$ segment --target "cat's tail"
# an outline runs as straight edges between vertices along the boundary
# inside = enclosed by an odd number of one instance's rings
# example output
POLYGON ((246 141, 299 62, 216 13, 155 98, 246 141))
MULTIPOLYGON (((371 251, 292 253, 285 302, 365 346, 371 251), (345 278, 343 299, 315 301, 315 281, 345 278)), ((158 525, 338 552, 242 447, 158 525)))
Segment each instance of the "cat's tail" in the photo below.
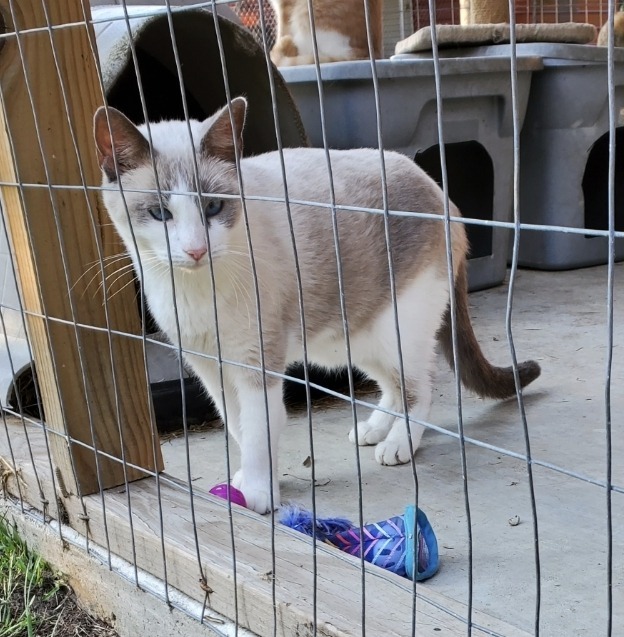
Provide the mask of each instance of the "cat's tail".
MULTIPOLYGON (((455 295, 458 359, 460 364, 461 380, 464 386, 481 396, 496 399, 504 399, 515 395, 516 390, 512 366, 504 368, 491 365, 484 355, 474 333, 469 313, 468 302, 466 264, 462 263, 459 267, 455 283, 455 295)), ((438 338, 445 356, 451 367, 454 368, 450 305, 444 315, 442 325, 438 332, 438 338)), ((524 387, 540 376, 541 368, 536 361, 529 360, 518 365, 520 384, 524 387)))

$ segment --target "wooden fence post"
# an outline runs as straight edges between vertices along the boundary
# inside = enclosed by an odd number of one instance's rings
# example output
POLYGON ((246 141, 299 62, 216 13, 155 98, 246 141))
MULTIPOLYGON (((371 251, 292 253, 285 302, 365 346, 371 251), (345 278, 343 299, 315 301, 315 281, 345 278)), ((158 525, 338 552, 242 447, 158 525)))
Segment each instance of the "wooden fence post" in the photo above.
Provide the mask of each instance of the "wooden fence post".
MULTIPOLYGON (((0 173, 2 206, 9 231, 32 344, 47 426, 55 432, 50 434, 55 469, 62 473, 66 488, 82 495, 125 482, 123 464, 98 453, 99 481, 93 447, 120 460, 123 454, 127 462, 152 471, 162 469, 160 448, 151 424, 141 339, 106 333, 107 324, 103 294, 97 280, 85 291, 80 279, 88 267, 99 260, 98 243, 106 257, 122 249, 96 191, 83 189, 81 172, 88 187, 100 185, 100 173, 94 152, 92 121, 94 110, 103 100, 96 64, 84 13, 90 18, 89 0, 0 0, 0 14, 5 25, 0 54, 0 173)), ((107 301, 109 325, 113 330, 136 335, 141 333, 135 292, 128 274, 124 282, 131 283, 107 301)), ((144 471, 126 468, 129 481, 146 475, 144 471)))

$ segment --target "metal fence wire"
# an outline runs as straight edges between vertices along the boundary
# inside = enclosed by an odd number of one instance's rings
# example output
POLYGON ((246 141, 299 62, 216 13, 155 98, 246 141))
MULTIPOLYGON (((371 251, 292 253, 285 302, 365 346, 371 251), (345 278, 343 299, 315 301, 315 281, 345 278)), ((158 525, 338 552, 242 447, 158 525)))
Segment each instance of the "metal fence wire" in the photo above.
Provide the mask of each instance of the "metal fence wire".
MULTIPOLYGON (((356 12, 327 27, 336 5, 323 0, 279 1, 283 15, 301 13, 312 35, 303 64, 276 66, 277 12, 269 1, 158 3, 0 0, 0 166, 2 282, 0 364, 2 513, 24 530, 35 528, 44 557, 57 542, 117 573, 122 590, 141 589, 196 621, 197 634, 282 636, 533 635, 624 635, 624 516, 622 307, 624 243, 623 157, 624 53, 617 45, 620 14, 615 3, 569 1, 501 3, 418 0, 362 5, 368 58, 324 63, 325 52, 356 28, 356 12), (496 380, 471 381, 485 365, 465 335, 470 320, 496 380), (509 30, 465 17, 490 9, 505 15, 509 30), (462 229, 470 241, 465 301, 462 229), (432 351, 436 339, 449 364, 432 351), (374 35, 383 18, 382 43, 374 35)), ((118 617, 119 634, 143 634, 145 611, 119 612, 130 597, 89 590, 118 617)))

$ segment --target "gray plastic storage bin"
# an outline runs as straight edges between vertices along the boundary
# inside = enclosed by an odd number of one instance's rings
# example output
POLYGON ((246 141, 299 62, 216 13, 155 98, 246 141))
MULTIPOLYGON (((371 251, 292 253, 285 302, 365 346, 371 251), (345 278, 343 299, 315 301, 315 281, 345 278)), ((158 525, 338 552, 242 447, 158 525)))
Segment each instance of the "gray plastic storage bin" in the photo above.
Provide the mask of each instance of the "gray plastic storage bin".
MULTIPOLYGON (((509 222, 512 214, 512 123, 510 61, 502 57, 472 57, 467 59, 441 59, 442 91, 445 141, 450 195, 466 217, 509 222)), ((440 182, 439 149, 433 61, 422 54, 397 56, 376 62, 380 88, 382 142, 385 148, 402 152, 413 158, 440 182)), ((370 62, 365 60, 323 65, 321 71, 324 99, 327 142, 331 148, 378 147, 374 92, 370 62)), ((501 283, 505 278, 508 253, 508 229, 468 225, 471 244, 469 280, 471 290, 480 289, 501 283)), ((316 69, 313 65, 280 69, 294 98, 312 146, 323 146, 316 69)), ((530 87, 531 72, 542 68, 538 57, 524 57, 519 60, 519 115, 522 122, 530 87)))
MULTIPOLYGON (((533 75, 528 107, 521 136, 520 213, 522 222, 582 229, 608 230, 608 115, 607 48, 589 45, 530 43, 517 45, 517 55, 539 55, 543 61, 543 70, 533 75)), ((555 270, 603 264, 608 261, 608 238, 538 230, 523 232, 520 247, 520 264, 527 267, 555 270)), ((615 191, 615 225, 617 231, 624 231, 624 122, 621 112, 618 119, 615 191)), ((615 99, 618 112, 624 107, 624 50, 615 48, 615 99)), ((510 54, 509 44, 444 51, 444 55, 497 56, 510 54)), ((617 239, 615 249, 616 260, 624 260, 624 239, 617 239)))
MULTIPOLYGON (((571 45, 521 45, 523 50, 543 56, 544 70, 535 75, 521 139, 520 208, 522 222, 603 230, 608 230, 608 116, 607 49, 593 46, 571 45)), ((607 263, 608 258, 608 238, 577 234, 532 231, 524 233, 521 243, 520 265, 548 269, 563 269, 607 263)), ((624 231, 624 124, 620 115, 617 132, 615 225, 617 231, 624 231)), ((618 111, 624 107, 624 50, 615 49, 615 100, 618 111)), ((616 240, 616 259, 624 260, 624 238, 616 240)))

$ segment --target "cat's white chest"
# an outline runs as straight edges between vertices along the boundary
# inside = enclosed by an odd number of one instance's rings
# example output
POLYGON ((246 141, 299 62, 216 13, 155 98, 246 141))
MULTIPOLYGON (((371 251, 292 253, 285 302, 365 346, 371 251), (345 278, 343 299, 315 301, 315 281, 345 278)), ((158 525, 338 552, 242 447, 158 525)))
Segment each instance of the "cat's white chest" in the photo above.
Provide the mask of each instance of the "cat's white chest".
MULTIPOLYGON (((324 57, 342 59, 340 58, 348 59, 351 53, 350 38, 336 30, 318 29, 316 31, 317 47, 324 57)), ((307 23, 305 26, 299 23, 292 24, 292 37, 299 51, 299 55, 303 55, 314 56, 314 50, 312 38, 307 23)))
POLYGON ((183 348, 207 350, 215 339, 215 318, 213 294, 209 278, 209 273, 206 268, 205 276, 190 276, 185 273, 177 274, 172 282, 170 275, 153 280, 146 280, 144 286, 149 307, 161 330, 165 332, 171 341, 176 344, 180 339, 183 348))

